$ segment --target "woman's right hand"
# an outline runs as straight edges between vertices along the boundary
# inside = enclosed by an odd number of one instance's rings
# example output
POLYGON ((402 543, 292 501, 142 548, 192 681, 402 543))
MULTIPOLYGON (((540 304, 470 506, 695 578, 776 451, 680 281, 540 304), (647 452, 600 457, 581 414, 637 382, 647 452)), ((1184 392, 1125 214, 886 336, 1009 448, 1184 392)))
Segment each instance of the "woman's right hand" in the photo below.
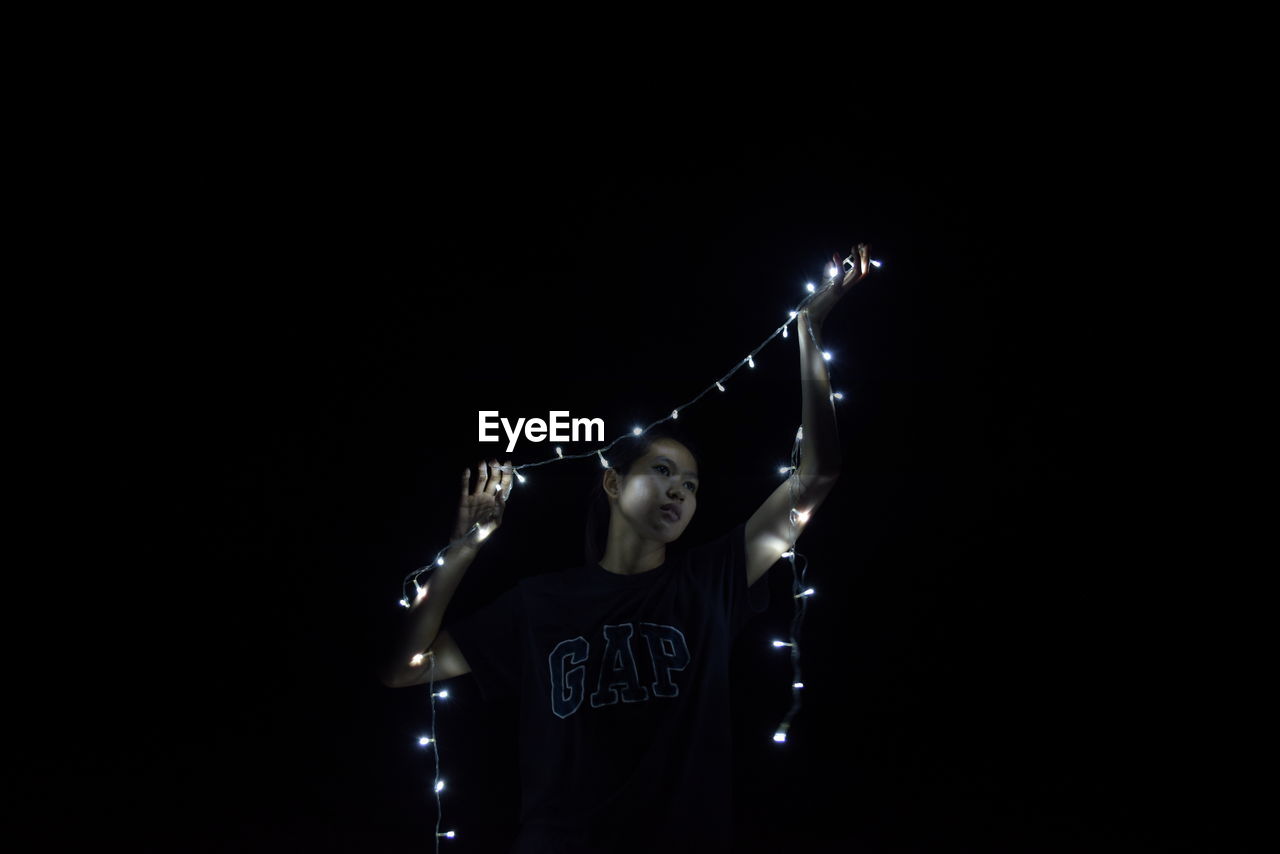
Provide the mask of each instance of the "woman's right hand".
POLYGON ((510 459, 501 469, 495 459, 487 463, 483 461, 477 464, 475 483, 471 484, 471 468, 464 470, 458 514, 452 538, 456 541, 464 538, 469 545, 477 546, 500 527, 503 515, 514 477, 510 459), (479 524, 477 531, 471 529, 479 524))

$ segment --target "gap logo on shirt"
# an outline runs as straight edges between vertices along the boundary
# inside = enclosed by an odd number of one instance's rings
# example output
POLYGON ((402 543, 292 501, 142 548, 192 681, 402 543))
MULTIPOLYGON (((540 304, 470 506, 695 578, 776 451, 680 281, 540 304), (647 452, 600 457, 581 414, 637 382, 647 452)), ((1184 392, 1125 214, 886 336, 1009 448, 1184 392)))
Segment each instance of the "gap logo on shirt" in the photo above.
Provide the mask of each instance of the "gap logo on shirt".
POLYGON ((596 709, 621 703, 644 702, 650 700, 649 687, 655 697, 670 698, 679 696, 679 688, 670 674, 683 670, 692 659, 683 632, 672 626, 642 622, 637 627, 630 623, 603 626, 603 652, 599 658, 598 672, 588 674, 587 665, 591 657, 591 643, 581 636, 559 642, 549 655, 552 711, 562 719, 576 712, 584 699, 589 676, 595 676, 594 689, 590 695, 591 706, 596 709), (646 674, 653 677, 648 689, 641 682, 635 649, 642 638, 651 668, 646 674))

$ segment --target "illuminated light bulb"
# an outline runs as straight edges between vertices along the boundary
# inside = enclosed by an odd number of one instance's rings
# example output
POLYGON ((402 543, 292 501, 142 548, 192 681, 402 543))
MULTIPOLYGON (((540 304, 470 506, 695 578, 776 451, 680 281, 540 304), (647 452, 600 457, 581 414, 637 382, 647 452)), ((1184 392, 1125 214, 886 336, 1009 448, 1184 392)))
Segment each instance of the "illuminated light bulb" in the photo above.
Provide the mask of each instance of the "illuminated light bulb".
POLYGON ((780 558, 789 558, 793 557, 795 553, 794 550, 789 550, 781 554, 780 558))
POLYGON ((794 598, 801 598, 814 595, 815 591, 812 587, 793 597, 794 598))
POLYGON ((455 838, 455 831, 449 831, 442 833, 438 833, 437 836, 445 837, 450 839, 455 838))
POLYGON ((786 734, 782 731, 778 731, 773 735, 773 740, 778 743, 785 743, 786 739, 786 734))
POLYGON ((791 469, 791 467, 780 467, 779 472, 780 474, 784 474, 788 473, 791 469))
POLYGON ((722 392, 726 391, 722 384, 718 381, 716 383, 717 388, 722 392))
POLYGON ((809 513, 806 511, 801 511, 793 509, 791 513, 792 520, 792 524, 798 523, 803 524, 807 522, 809 518, 809 513))
POLYGON ((477 541, 484 541, 489 536, 491 532, 491 528, 487 527, 481 527, 477 532, 477 541))
POLYGON ((435 787, 435 792, 439 792, 443 790, 445 785, 443 780, 438 781, 435 787))
POLYGON ((877 260, 872 260, 871 259, 870 264, 878 268, 882 266, 881 262, 877 260))
POLYGON ((835 278, 838 272, 838 270, 834 265, 828 269, 828 278, 835 278))
POLYGON ((797 316, 797 312, 793 310, 789 312, 790 316, 791 319, 795 319, 797 316))
POLYGON ((788 337, 788 332, 786 324, 782 329, 782 335, 783 339, 788 337))
POLYGON ((559 458, 563 459, 563 453, 561 447, 557 446, 556 449, 555 449, 559 458))
POLYGON ((429 737, 423 736, 419 738, 418 743, 421 746, 425 746, 432 743, 433 739, 429 737))
POLYGON ((424 653, 418 653, 413 656, 410 660, 410 664, 413 666, 420 666, 425 658, 424 653))
POLYGON ((751 356, 750 355, 747 357, 747 361, 749 365, 749 367, 754 368, 755 364, 751 356))
POLYGON ((527 479, 518 472, 516 472, 516 476, 519 483, 524 483, 527 479))
POLYGON ((802 440, 803 436, 803 426, 801 425, 797 431, 796 438, 796 442, 802 440))
POLYGON ((402 598, 399 603, 403 607, 407 608, 411 607, 411 606, 407 599, 402 598))
POLYGON ((639 435, 643 432, 641 428, 637 426, 633 428, 633 434, 638 436, 639 435))
POLYGON ((806 285, 806 289, 811 293, 815 292, 815 286, 811 283, 807 283, 806 285))
POLYGON ((604 468, 608 468, 609 465, 607 460, 603 456, 601 451, 596 451, 599 457, 604 468))
POLYGON ((792 647, 795 645, 788 642, 784 642, 775 640, 771 643, 775 648, 786 647, 792 647))
POLYGON ((829 351, 823 351, 823 355, 824 361, 830 361, 832 357, 829 351))
POLYGON ((674 419, 678 419, 679 415, 678 414, 678 410, 673 410, 671 417, 674 419))
POLYGON ((444 690, 431 695, 436 697, 447 698, 448 696, 448 690, 444 690))
POLYGON ((836 400, 843 400, 844 396, 842 392, 833 392, 832 397, 836 400))
POLYGON ((442 566, 443 566, 445 561, 444 560, 443 556, 439 556, 436 561, 437 565, 442 566))
POLYGON ((793 688, 798 689, 803 689, 805 685, 801 682, 795 682, 797 683, 793 683, 793 688))

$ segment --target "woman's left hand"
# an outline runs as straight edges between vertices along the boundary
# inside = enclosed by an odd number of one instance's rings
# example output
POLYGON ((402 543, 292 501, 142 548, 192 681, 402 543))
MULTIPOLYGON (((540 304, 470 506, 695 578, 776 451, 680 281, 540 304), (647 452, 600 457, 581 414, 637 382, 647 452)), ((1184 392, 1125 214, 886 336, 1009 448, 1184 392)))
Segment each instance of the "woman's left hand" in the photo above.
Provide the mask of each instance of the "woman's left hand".
POLYGON ((839 300, 852 289, 852 287, 868 275, 871 267, 869 257, 869 244, 859 244, 851 250, 851 268, 844 271, 843 262, 836 253, 832 257, 832 265, 844 274, 842 279, 838 275, 817 291, 805 308, 813 325, 820 325, 839 300))

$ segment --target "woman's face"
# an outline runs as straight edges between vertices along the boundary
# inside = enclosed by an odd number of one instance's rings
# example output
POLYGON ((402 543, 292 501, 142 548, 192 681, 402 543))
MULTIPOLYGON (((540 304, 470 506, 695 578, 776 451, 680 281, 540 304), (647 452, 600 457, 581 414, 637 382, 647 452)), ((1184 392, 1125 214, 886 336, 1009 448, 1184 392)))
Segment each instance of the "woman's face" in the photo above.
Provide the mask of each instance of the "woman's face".
POLYGON ((672 542, 681 536, 696 511, 698 482, 696 462, 691 453, 678 441, 663 438, 655 440, 646 454, 635 462, 622 482, 622 490, 617 499, 617 506, 622 515, 642 537, 672 542))

